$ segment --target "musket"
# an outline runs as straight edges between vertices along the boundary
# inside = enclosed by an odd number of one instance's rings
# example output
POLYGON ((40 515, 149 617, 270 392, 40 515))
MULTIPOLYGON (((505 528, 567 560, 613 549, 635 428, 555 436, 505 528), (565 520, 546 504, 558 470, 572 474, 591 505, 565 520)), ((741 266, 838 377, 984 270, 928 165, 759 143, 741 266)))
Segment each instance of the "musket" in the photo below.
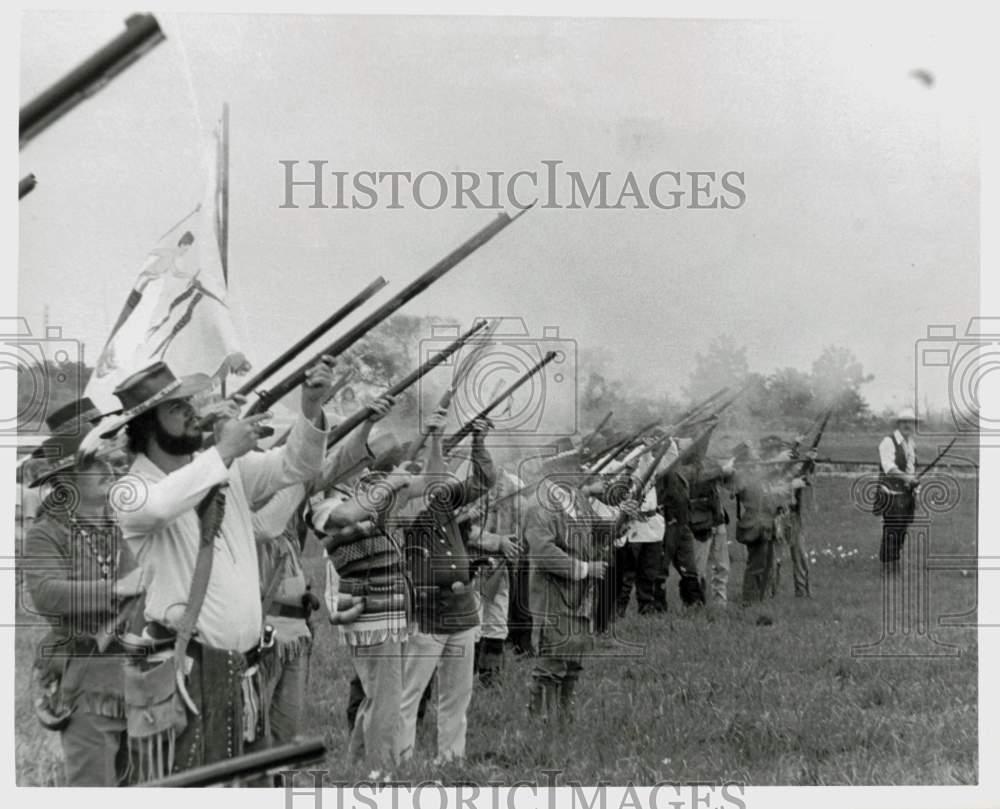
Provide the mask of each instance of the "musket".
MULTIPOLYGON (((522 495, 538 485, 538 480, 526 484, 513 491, 493 500, 491 504, 492 509, 507 501, 515 497, 522 495)), ((471 509, 459 515, 456 520, 460 525, 470 521, 473 517, 475 512, 471 509)))
MULTIPOLYGON (((353 368, 347 368, 337 379, 333 384, 324 402, 325 403, 331 401, 347 384, 354 372, 353 368)), ((272 449, 284 445, 287 441, 293 428, 289 426, 284 431, 280 437, 274 441, 270 448, 272 449)), ((258 426, 257 431, 259 438, 264 438, 274 434, 274 429, 266 426, 258 426)), ((203 425, 207 420, 202 420, 203 425)), ((212 420, 208 420, 210 424, 212 420)))
POLYGON ((388 284, 383 276, 378 276, 375 280, 349 301, 337 310, 246 382, 235 393, 241 395, 249 395, 265 380, 297 356, 314 341, 341 322, 388 284))
MULTIPOLYGON (((430 427, 420 435, 419 439, 413 442, 412 446, 406 457, 406 463, 414 463, 426 444, 427 441, 433 433, 437 432, 437 428, 430 427)), ((454 394, 454 387, 449 387, 442 395, 437 404, 435 410, 448 409, 454 394)))
MULTIPOLYGON (((636 499, 641 501, 644 491, 656 473, 657 468, 671 445, 671 436, 667 435, 659 439, 661 445, 656 451, 650 464, 641 477, 635 482, 632 490, 636 499)), ((676 463, 676 459, 667 470, 668 471, 676 463)))
POLYGON ((125 19, 125 31, 20 109, 19 118, 20 148, 75 106, 104 87, 116 76, 165 39, 157 21, 151 14, 135 14, 125 19))
MULTIPOLYGON (((684 462, 702 443, 708 437, 716 427, 716 423, 713 423, 698 435, 691 444, 679 453, 662 472, 658 472, 659 465, 671 445, 670 436, 665 436, 652 461, 641 477, 633 482, 629 494, 630 498, 641 503, 643 499, 646 488, 655 476, 663 476, 668 474, 679 464, 684 462)), ((620 511, 616 522, 615 535, 619 534, 623 525, 629 521, 628 515, 620 511)))
POLYGON ((138 787, 204 787, 223 784, 242 779, 274 772, 280 768, 293 770, 304 764, 322 760, 327 755, 327 745, 321 736, 285 744, 186 770, 155 780, 134 784, 138 787))
MULTIPOLYGON (((809 453, 815 452, 818 448, 824 432, 833 412, 832 406, 825 414, 814 438, 810 446, 809 453)), ((803 461, 799 471, 799 476, 805 475, 813 461, 807 457, 803 461)), ((792 450, 793 454, 797 452, 798 444, 797 440, 792 450)))
POLYGON ((621 452, 630 447, 646 433, 660 425, 662 420, 658 419, 644 426, 630 435, 595 453, 595 457, 600 457, 604 459, 589 471, 593 474, 596 474, 602 470, 616 458, 621 452))
MULTIPOLYGON (((728 387, 723 387, 703 400, 695 404, 682 414, 676 423, 665 429, 667 434, 673 431, 709 420, 720 413, 730 405, 744 391, 740 391, 721 406, 713 411, 711 415, 699 420, 694 420, 693 417, 698 414, 730 390, 728 387)), ((607 453, 611 453, 603 461, 591 470, 592 473, 600 472, 616 457, 625 449, 634 445, 640 436, 662 423, 658 420, 646 426, 629 437, 595 453, 595 457, 602 457, 607 453)), ((650 450, 658 442, 654 442, 646 451, 650 450)))
MULTIPOLYGON (((643 450, 638 457, 652 451, 664 438, 668 438, 674 433, 683 429, 711 421, 732 404, 745 389, 738 392, 721 405, 714 409, 711 414, 703 416, 699 415, 712 403, 727 392, 730 388, 723 388, 689 409, 684 413, 676 423, 664 428, 665 435, 655 441, 643 450)), ((624 440, 619 442, 601 453, 608 452, 604 460, 592 469, 591 473, 595 474, 601 471, 616 457, 624 450, 633 448, 639 437, 660 424, 657 420, 624 440)))
POLYGON ((597 426, 583 441, 580 449, 582 455, 589 447, 590 442, 596 437, 607 424, 613 416, 613 411, 609 411, 605 417, 600 422, 597 426))
POLYGON ((691 417, 697 413, 703 410, 728 392, 731 389, 727 386, 720 389, 692 407, 682 414, 679 421, 683 421, 691 417))
POLYGON ((957 437, 951 440, 945 448, 934 459, 931 463, 926 466, 916 478, 914 484, 915 485, 929 472, 935 467, 957 441, 957 437))
MULTIPOLYGON (((491 345, 490 338, 495 332, 501 322, 498 318, 484 335, 482 341, 478 342, 469 355, 456 370, 449 387, 442 395, 437 404, 436 410, 448 409, 457 388, 461 383, 475 364, 483 350, 491 345)), ((418 440, 413 442, 413 445, 406 459, 408 463, 414 463, 431 435, 438 430, 432 427, 423 432, 418 440)))
POLYGON ((713 410, 713 414, 719 414, 730 406, 748 390, 752 386, 748 383, 731 395, 720 405, 713 410))
POLYGON ((509 387, 503 394, 495 399, 471 418, 454 434, 444 439, 442 446, 443 452, 446 456, 468 435, 472 432, 474 422, 487 416, 517 389, 539 372, 542 368, 558 356, 557 352, 551 351, 509 387))
POLYGON ((18 199, 22 199, 36 187, 37 183, 36 177, 33 173, 29 173, 19 181, 18 199))
MULTIPOLYGON (((802 441, 812 430, 814 426, 823 419, 818 432, 821 436, 832 413, 832 407, 825 412, 817 416, 806 430, 798 435, 791 449, 791 453, 795 455, 802 441)), ((813 445, 812 449, 817 448, 813 445)))
POLYGON ((249 410, 247 416, 266 411, 272 405, 304 382, 307 370, 314 366, 324 354, 336 358, 402 306, 425 290, 463 260, 526 212, 531 206, 527 206, 512 217, 505 212, 499 215, 490 223, 424 273, 358 324, 272 388, 264 392, 249 410))
MULTIPOLYGON (((399 395, 423 376, 446 360, 457 351, 475 334, 481 330, 487 325, 488 321, 483 320, 476 324, 435 355, 390 388, 384 395, 394 397, 399 395)), ((327 440, 327 448, 333 446, 345 437, 374 413, 373 408, 369 405, 351 415, 329 433, 327 440)))

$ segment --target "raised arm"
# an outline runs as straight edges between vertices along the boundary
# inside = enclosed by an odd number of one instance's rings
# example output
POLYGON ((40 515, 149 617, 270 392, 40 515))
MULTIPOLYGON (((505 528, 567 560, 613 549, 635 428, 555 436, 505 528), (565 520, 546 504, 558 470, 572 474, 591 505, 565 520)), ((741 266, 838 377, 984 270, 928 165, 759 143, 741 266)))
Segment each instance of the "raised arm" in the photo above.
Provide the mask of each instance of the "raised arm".
POLYGON ((318 363, 307 370, 301 391, 301 409, 285 446, 262 453, 251 453, 243 456, 237 461, 244 488, 250 503, 260 503, 279 490, 297 483, 306 483, 319 477, 323 469, 327 429, 322 403, 333 384, 333 358, 323 354, 318 363))
POLYGON ((485 437, 488 427, 484 420, 477 420, 473 426, 472 449, 469 472, 462 486, 459 506, 474 502, 487 493, 496 484, 496 471, 491 457, 485 446, 485 437))
POLYGON ((259 542, 271 541, 280 538, 283 534, 289 522, 305 498, 306 492, 303 484, 296 484, 279 491, 274 495, 262 506, 252 513, 252 522, 255 538, 259 542))
POLYGON ((121 479, 120 485, 134 487, 136 494, 134 500, 127 506, 117 510, 118 521, 125 539, 155 533, 189 510, 194 509, 212 487, 228 481, 230 472, 217 447, 213 447, 195 457, 192 461, 156 482, 152 482, 140 472, 135 472, 121 479))
POLYGON ((372 415, 363 422, 342 441, 335 445, 326 455, 320 477, 309 487, 314 491, 325 491, 349 477, 353 472, 368 462, 372 461, 374 457, 368 445, 368 440, 374 424, 386 417, 390 412, 396 401, 394 397, 388 395, 377 398, 371 405, 372 415))

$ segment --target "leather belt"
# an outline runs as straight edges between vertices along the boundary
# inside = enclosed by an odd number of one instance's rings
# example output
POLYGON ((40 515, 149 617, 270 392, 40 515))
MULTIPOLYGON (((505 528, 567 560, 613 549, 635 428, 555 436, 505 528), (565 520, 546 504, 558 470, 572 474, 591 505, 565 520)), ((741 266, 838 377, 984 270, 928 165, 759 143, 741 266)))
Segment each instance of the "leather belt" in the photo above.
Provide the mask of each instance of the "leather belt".
POLYGON ((307 610, 302 607, 283 604, 272 605, 272 607, 268 614, 274 616, 306 620, 309 616, 307 610))
MULTIPOLYGON (((161 650, 174 644, 176 640, 176 632, 156 621, 150 621, 146 625, 144 634, 153 640, 149 645, 152 650, 161 650)), ((248 668, 259 662, 262 650, 260 644, 249 650, 241 653, 248 668)), ((199 656, 202 645, 198 640, 192 638, 188 645, 188 652, 196 652, 199 656)))

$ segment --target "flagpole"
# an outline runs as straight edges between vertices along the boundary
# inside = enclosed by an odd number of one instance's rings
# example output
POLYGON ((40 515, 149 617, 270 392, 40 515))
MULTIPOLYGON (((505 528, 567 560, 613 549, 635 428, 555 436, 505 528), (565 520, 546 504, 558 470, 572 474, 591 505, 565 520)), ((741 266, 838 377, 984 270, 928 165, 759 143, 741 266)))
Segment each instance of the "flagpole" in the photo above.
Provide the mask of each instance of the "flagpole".
POLYGON ((220 210, 221 221, 220 226, 220 250, 224 280, 228 288, 228 235, 229 213, 229 106, 227 101, 223 106, 222 118, 220 187, 221 191, 220 210))
MULTIPOLYGON (((218 160, 218 196, 219 222, 218 239, 221 265, 224 283, 228 293, 228 235, 229 213, 229 107, 228 102, 223 102, 218 160)), ((226 398, 226 383, 229 371, 228 367, 226 373, 222 375, 221 384, 221 395, 226 398)))

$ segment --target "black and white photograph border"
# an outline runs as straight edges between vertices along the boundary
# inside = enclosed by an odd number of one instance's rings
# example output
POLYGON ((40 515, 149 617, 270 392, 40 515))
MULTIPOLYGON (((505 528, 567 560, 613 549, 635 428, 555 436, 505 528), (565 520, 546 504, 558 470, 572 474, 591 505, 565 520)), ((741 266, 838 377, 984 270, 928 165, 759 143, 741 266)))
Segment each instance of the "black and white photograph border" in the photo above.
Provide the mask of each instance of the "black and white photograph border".
MULTIPOLYGON (((149 544, 129 526, 146 525, 152 486, 141 464, 162 467, 191 453, 169 414, 226 462, 302 452, 309 420, 332 427, 346 472, 281 527, 300 531, 311 640, 305 708, 283 765, 262 767, 280 735, 264 718, 272 633, 239 664, 261 668, 234 700, 243 707, 259 699, 258 760, 188 785, 272 787, 204 792, 182 798, 204 805, 661 809, 662 807, 995 806, 1000 794, 997 489, 1000 450, 1000 284, 996 235, 983 225, 1000 215, 994 76, 1000 75, 988 16, 972 4, 802 7, 791 3, 153 4, 3 10, 8 109, 20 108, 19 203, 10 195, 7 271, 0 273, 0 464, 17 478, 1 489, 5 793, 18 806, 48 805, 62 797, 107 805, 174 800, 165 746, 121 748, 132 789, 66 790, 58 689, 40 702, 39 653, 60 617, 39 608, 39 583, 67 562, 30 554, 26 514, 42 491, 49 519, 65 519, 72 559, 117 580, 113 601, 123 610, 98 629, 69 622, 91 644, 149 643, 155 606, 129 613, 133 594, 150 594, 142 568, 122 564, 149 544), (489 578, 509 565, 510 602, 523 600, 537 633, 476 647, 466 758, 440 762, 447 657, 411 666, 438 673, 413 746, 394 767, 356 760, 349 613, 384 597, 335 588, 344 548, 361 537, 401 538, 411 588, 407 620, 425 645, 426 583, 450 581, 449 605, 468 596, 487 624, 489 578), (406 487, 422 487, 424 513, 442 513, 468 550, 466 578, 400 515, 420 509, 406 487), (710 468, 726 521, 701 548, 688 512, 697 477, 710 468), (132 49, 88 77, 68 103, 53 102, 52 90, 109 45, 132 49), (484 473, 484 447, 500 479, 477 507, 453 499, 484 473), (537 600, 587 591, 575 615, 546 611, 539 650, 537 600), (511 520, 509 556, 468 539, 511 520), (101 485, 104 517, 77 521, 101 485), (759 502, 778 503, 765 528, 753 522, 759 502), (655 563, 647 561, 642 535, 657 531, 655 563), (567 530, 564 541, 539 539, 545 525, 567 530), (547 573, 555 548, 572 572, 547 573), (360 446, 368 459, 348 469, 346 456, 360 446), (448 471, 429 471, 443 443, 448 471)), ((202 700, 200 638, 214 631, 211 587, 176 698, 202 700)), ((210 490, 198 513, 216 514, 216 552, 234 554, 224 512, 242 508, 230 486, 210 490)), ((275 550, 256 550, 265 616, 279 616, 275 550)))

